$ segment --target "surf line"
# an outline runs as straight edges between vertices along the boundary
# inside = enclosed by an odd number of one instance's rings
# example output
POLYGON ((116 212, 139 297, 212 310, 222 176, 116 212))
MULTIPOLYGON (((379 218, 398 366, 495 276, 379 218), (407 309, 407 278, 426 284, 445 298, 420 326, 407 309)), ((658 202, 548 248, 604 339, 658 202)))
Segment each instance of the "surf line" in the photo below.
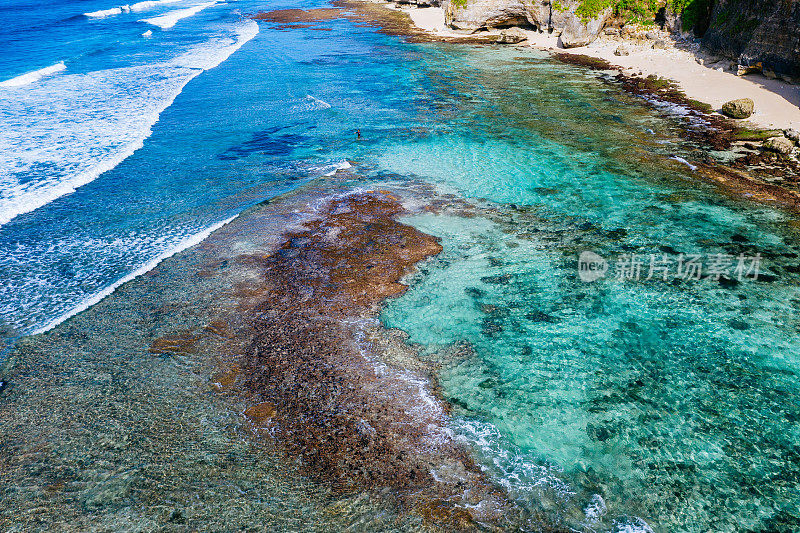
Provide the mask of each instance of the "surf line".
POLYGON ((198 233, 186 237, 175 246, 163 252, 102 290, 84 300, 72 309, 30 333, 34 335, 47 332, 72 317, 98 303, 111 294, 122 285, 152 270, 164 260, 201 242, 215 231, 231 222, 239 216, 239 214, 217 223, 198 233))

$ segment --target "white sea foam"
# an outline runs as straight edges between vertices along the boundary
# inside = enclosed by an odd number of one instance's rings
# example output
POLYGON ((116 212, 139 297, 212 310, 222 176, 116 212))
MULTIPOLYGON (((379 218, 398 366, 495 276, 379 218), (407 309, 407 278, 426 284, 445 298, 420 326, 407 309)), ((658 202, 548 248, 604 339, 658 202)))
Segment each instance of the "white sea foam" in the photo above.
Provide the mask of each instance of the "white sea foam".
POLYGON ((324 174, 324 176, 332 176, 336 174, 339 170, 343 170, 351 168, 353 166, 347 161, 343 161, 341 162, 337 162, 332 165, 333 169, 324 174))
POLYGON ((629 521, 617 523, 617 528, 616 533, 654 533, 652 528, 642 519, 638 517, 635 517, 629 521))
POLYGON ((121 14, 121 13, 130 11, 130 5, 122 5, 112 8, 90 12, 84 13, 84 16, 95 19, 99 19, 121 14))
POLYGON ((60 76, 24 89, 24 94, 12 89, 7 96, 0 92, 0 124, 10 125, 0 131, 0 226, 20 214, 32 211, 76 190, 116 166, 142 146, 159 116, 174 100, 188 82, 202 72, 220 64, 258 32, 256 21, 249 21, 236 27, 237 37, 214 39, 172 60, 163 63, 60 76))
POLYGON ((490 471, 499 484, 504 487, 512 498, 529 499, 531 494, 536 494, 535 498, 541 498, 542 491, 551 492, 564 502, 576 494, 561 478, 561 469, 551 465, 544 464, 525 454, 517 447, 505 438, 497 427, 490 423, 466 418, 453 418, 453 427, 457 440, 476 450, 483 463, 483 468, 490 471))
POLYGON ((143 37, 148 38, 152 37, 152 30, 147 30, 141 34, 142 36, 143 37))
POLYGON ((180 2, 183 0, 147 0, 139 2, 130 5, 130 12, 140 12, 145 11, 167 4, 171 4, 180 2))
POLYGON ((143 22, 157 26, 163 29, 168 29, 173 27, 178 21, 192 16, 207 8, 216 4, 216 1, 210 1, 187 8, 175 10, 161 16, 151 18, 143 19, 139 22, 143 22))
POLYGON ((306 97, 302 99, 299 103, 292 106, 290 111, 297 112, 306 112, 319 110, 330 109, 331 105, 326 102, 308 94, 306 97))
POLYGON ((673 155, 669 158, 671 159, 684 164, 689 167, 690 170, 693 171, 697 170, 697 166, 692 164, 688 161, 682 157, 673 155))
POLYGON ((95 19, 100 19, 125 13, 134 12, 143 12, 157 7, 161 5, 176 3, 183 1, 184 0, 145 0, 138 3, 121 5, 107 9, 84 13, 84 16, 95 19))
POLYGON ((198 233, 187 237, 175 245, 139 267, 102 290, 84 300, 68 312, 52 320, 32 333, 39 334, 50 330, 70 318, 96 304, 111 294, 120 286, 151 270, 164 260, 203 241, 213 232, 235 219, 238 215, 218 223, 198 233))
POLYGON ((340 170, 350 169, 353 166, 346 160, 341 161, 338 161, 328 164, 317 166, 312 166, 308 167, 308 170, 311 174, 316 176, 321 175, 327 177, 335 175, 340 170))
POLYGON ((0 82, 0 87, 9 88, 19 87, 30 84, 41 79, 46 76, 60 72, 66 69, 64 62, 60 62, 55 64, 35 71, 29 72, 13 78, 0 82))

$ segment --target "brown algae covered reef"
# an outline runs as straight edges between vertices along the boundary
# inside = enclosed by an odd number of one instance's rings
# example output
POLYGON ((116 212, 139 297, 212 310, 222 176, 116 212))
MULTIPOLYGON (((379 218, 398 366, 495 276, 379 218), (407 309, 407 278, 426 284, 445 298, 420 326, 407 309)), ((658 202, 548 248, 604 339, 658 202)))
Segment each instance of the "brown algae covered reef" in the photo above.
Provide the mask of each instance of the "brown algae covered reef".
POLYGON ((399 332, 382 329, 376 317, 383 300, 406 290, 400 279, 412 272, 415 264, 442 249, 436 239, 394 220, 402 212, 437 210, 430 187, 363 189, 332 182, 306 188, 251 209, 197 246, 162 262, 153 270, 122 287, 101 302, 45 334, 23 339, 3 371, 10 384, 0 401, 1 527, 9 532, 35 529, 81 530, 352 530, 527 529, 550 530, 543 518, 519 508, 485 477, 447 429, 448 405, 438 398, 430 367, 418 359, 399 332))

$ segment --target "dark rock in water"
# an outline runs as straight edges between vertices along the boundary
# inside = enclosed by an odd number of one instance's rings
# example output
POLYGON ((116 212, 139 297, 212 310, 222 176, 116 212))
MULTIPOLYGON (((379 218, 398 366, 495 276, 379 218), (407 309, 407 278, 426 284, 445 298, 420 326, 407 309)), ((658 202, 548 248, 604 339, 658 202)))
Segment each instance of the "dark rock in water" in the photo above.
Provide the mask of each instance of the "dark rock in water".
POLYGON ((735 234, 731 237, 731 241, 739 243, 749 242, 747 238, 740 234, 735 234))
POLYGON ((480 289, 473 287, 468 287, 464 289, 465 294, 466 294, 472 298, 477 299, 479 299, 485 296, 485 292, 480 289))
POLYGON ((679 255, 680 253, 672 247, 665 245, 661 245, 663 246, 659 246, 659 250, 666 254, 679 255))
POLYGON ((169 520, 170 522, 177 523, 184 523, 185 521, 182 513, 179 509, 175 509, 170 515, 169 520))
POLYGON ((503 265, 504 264, 503 260, 492 256, 488 256, 490 257, 487 257, 487 260, 492 267, 499 267, 503 265))
POLYGON ((447 399, 447 401, 453 405, 455 405, 462 408, 462 409, 469 410, 468 404, 459 398, 453 397, 447 399))
POLYGON ((506 317, 511 313, 507 307, 490 304, 485 304, 481 306, 481 312, 489 315, 495 317, 506 317))
POLYGON ((525 318, 533 322, 538 322, 553 323, 558 321, 558 319, 546 313, 536 310, 538 311, 533 311, 525 315, 525 318))
POLYGON ((718 281, 719 285, 724 288, 730 289, 736 287, 739 283, 737 279, 724 277, 720 277, 718 281))
POLYGON ((600 442, 604 442, 614 436, 614 432, 607 427, 598 425, 588 424, 587 427, 587 434, 592 438, 600 442))
POLYGON ((5 389, 7 386, 7 384, 8 382, 4 380, 0 380, 0 393, 2 393, 5 389))
POLYGON ((153 341, 149 349, 149 353, 156 355, 163 354, 186 354, 195 353, 196 349, 195 344, 200 337, 189 332, 179 332, 167 335, 158 338, 153 341))
POLYGON ((621 239, 627 236, 627 230, 623 228, 619 228, 607 231, 606 236, 611 239, 621 239))
POLYGON ((488 389, 493 388, 499 384, 497 380, 492 378, 487 378, 487 379, 478 384, 479 388, 484 389, 488 389))
POLYGON ((493 284, 502 285, 506 284, 510 281, 512 276, 509 274, 501 274, 503 275, 488 276, 482 277, 481 281, 488 284, 493 284))
POLYGON ((503 331, 503 326, 501 321, 492 317, 488 317, 483 320, 482 333, 488 336, 492 336, 503 331))
POLYGON ((731 328, 742 331, 750 329, 750 324, 742 320, 738 319, 731 319, 728 324, 731 328))

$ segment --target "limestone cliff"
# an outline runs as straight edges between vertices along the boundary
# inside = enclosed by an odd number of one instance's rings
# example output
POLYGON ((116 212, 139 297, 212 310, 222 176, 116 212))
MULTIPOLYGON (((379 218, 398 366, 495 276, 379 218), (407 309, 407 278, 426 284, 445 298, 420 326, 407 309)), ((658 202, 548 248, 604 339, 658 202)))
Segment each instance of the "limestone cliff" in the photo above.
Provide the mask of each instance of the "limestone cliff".
POLYGON ((703 45, 710 51, 735 59, 741 66, 756 66, 761 63, 765 72, 794 77, 800 76, 800 0, 715 0, 709 27, 703 37, 703 45))
POLYGON ((400 0, 415 3, 442 3, 446 14, 446 24, 455 29, 473 31, 495 27, 524 26, 559 34, 565 48, 589 44, 611 20, 619 26, 632 21, 646 24, 658 24, 669 31, 694 33, 708 50, 735 60, 744 67, 762 65, 766 74, 774 72, 778 76, 800 78, 800 0, 400 0))
POLYGON ((475 31, 485 28, 511 26, 528 26, 543 31, 556 32, 561 35, 562 43, 567 47, 586 45, 595 38, 613 12, 611 7, 600 9, 598 13, 589 14, 579 11, 585 0, 507 0, 444 0, 443 4, 446 14, 446 23, 453 28, 463 30, 475 31))

